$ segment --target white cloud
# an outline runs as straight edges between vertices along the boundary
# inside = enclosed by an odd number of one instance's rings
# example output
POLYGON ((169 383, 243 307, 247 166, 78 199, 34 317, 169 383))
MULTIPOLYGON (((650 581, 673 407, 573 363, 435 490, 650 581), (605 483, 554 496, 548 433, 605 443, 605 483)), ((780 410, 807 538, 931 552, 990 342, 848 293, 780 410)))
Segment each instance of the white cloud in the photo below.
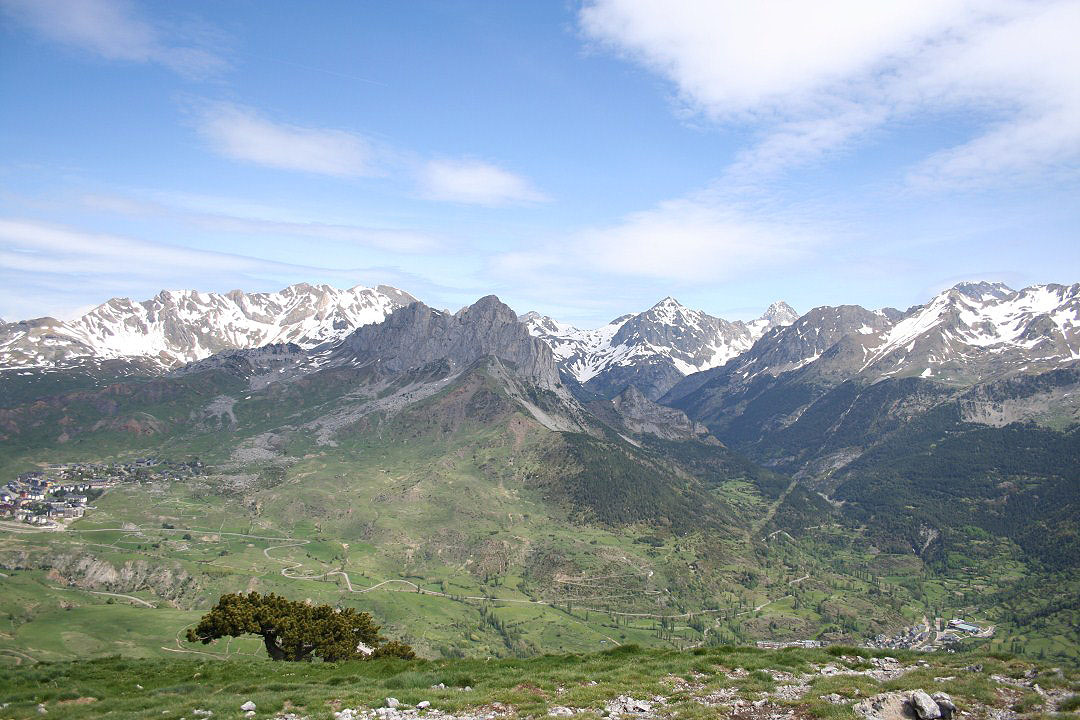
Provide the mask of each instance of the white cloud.
POLYGON ((419 172, 419 180, 422 192, 430 199, 466 204, 496 206, 542 202, 549 199, 525 178, 485 162, 467 159, 463 160, 434 160, 426 164, 419 172))
POLYGON ((306 127, 270 121, 248 108, 230 104, 220 103, 206 106, 198 116, 198 130, 219 154, 239 160, 269 167, 344 177, 376 174, 373 149, 366 139, 357 134, 341 130, 306 127))
POLYGON ((777 217, 761 220, 758 214, 702 196, 665 202, 650 210, 632 213, 612 224, 582 230, 528 250, 507 252, 493 258, 488 269, 493 276, 511 281, 516 289, 529 284, 567 281, 591 288, 598 278, 634 278, 636 282, 655 282, 658 287, 704 285, 741 277, 754 271, 794 264, 811 256, 829 240, 822 232, 808 229, 810 222, 777 217))
POLYGON ((688 282, 717 282, 762 267, 790 263, 806 257, 809 250, 821 241, 815 236, 794 224, 758 220, 734 208, 707 202, 683 199, 663 203, 656 208, 631 214, 615 225, 583 232, 572 240, 567 254, 596 269, 617 274, 688 282))
POLYGON ((925 113, 966 112, 969 120, 985 125, 972 139, 927 160, 916 172, 922 181, 952 184, 1004 179, 1075 163, 1080 156, 1080 8, 1076 0, 911 0, 907 2, 867 2, 860 0, 725 2, 714 0, 592 0, 580 12, 581 29, 589 37, 673 81, 687 106, 719 123, 751 125, 762 133, 760 142, 740 156, 728 174, 738 182, 769 174, 845 145, 873 129, 925 113))
POLYGON ((142 17, 131 3, 121 0, 0 0, 6 13, 48 39, 97 55, 107 60, 143 63, 158 63, 184 75, 200 76, 222 69, 226 64, 221 58, 187 38, 167 37, 176 34, 154 24, 142 17))

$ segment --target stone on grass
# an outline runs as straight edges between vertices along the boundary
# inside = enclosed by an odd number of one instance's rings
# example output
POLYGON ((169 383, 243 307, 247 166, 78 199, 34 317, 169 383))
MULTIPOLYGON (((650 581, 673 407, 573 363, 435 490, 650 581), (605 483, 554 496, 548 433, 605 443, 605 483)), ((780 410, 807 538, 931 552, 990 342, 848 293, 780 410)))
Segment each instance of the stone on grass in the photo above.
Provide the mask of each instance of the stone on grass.
POLYGON ((244 711, 252 711, 256 710, 256 705, 253 701, 249 700, 240 705, 240 709, 244 711))
POLYGON ((422 701, 416 705, 416 708, 421 710, 429 708, 431 705, 430 701, 422 701))
POLYGON ((911 693, 910 702, 920 720, 936 720, 942 717, 942 712, 938 705, 930 695, 919 688, 911 693))
POLYGON ((910 694, 902 692, 890 692, 876 695, 861 701, 853 707, 855 714, 867 720, 909 720, 917 716, 909 702, 910 694))
POLYGON ((385 704, 387 708, 395 709, 400 706, 400 702, 397 698, 391 697, 387 697, 385 700, 385 704))

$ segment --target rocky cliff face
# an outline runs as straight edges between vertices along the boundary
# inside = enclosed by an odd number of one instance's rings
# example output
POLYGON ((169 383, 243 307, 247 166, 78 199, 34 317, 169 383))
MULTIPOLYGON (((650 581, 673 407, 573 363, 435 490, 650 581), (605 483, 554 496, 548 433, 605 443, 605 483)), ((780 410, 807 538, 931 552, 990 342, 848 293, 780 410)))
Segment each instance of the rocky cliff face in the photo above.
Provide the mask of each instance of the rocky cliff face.
POLYGON ((622 423, 633 434, 651 434, 663 439, 671 440, 708 439, 715 443, 715 439, 709 438, 709 431, 703 424, 691 421, 685 413, 679 410, 654 403, 647 398, 634 386, 630 386, 611 401, 622 423))
POLYGON ((376 365, 385 372, 395 374, 418 368, 438 360, 446 360, 454 367, 464 367, 486 356, 494 356, 513 367, 517 375, 548 389, 560 386, 555 359, 547 345, 533 336, 510 308, 494 296, 487 296, 454 314, 439 311, 417 302, 395 311, 382 323, 360 328, 333 350, 328 360, 331 364, 376 365))

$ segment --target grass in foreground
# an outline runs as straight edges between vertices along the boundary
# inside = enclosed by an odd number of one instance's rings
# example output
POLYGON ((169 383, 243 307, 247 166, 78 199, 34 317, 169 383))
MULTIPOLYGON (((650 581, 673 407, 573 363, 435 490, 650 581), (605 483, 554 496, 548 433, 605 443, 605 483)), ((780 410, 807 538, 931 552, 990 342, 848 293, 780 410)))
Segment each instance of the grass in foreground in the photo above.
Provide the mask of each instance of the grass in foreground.
MULTIPOLYGON (((440 710, 453 712, 499 702, 512 707, 519 717, 541 717, 555 705, 593 709, 598 715, 607 701, 625 693, 639 699, 662 696, 668 700, 659 715, 692 719, 716 716, 718 709, 705 707, 698 699, 730 687, 734 696, 754 701, 786 682, 784 673, 807 677, 808 688, 800 699, 769 698, 770 706, 796 705, 812 717, 851 717, 850 708, 821 702, 819 695, 836 692, 853 700, 885 690, 921 688, 950 692, 961 706, 1008 703, 991 675, 1021 678, 1034 666, 1007 656, 939 655, 898 655, 912 670, 903 677, 880 684, 863 676, 819 675, 818 670, 826 664, 858 670, 869 666, 866 660, 871 651, 846 648, 770 651, 726 646, 687 652, 656 650, 625 646, 597 654, 548 655, 524 660, 438 660, 307 663, 238 662, 107 658, 78 662, 46 663, 0 670, 0 718, 37 718, 39 703, 53 716, 68 718, 192 718, 194 709, 211 710, 214 718, 243 717, 239 707, 247 699, 258 704, 258 717, 269 718, 288 710, 315 719, 332 717, 334 709, 381 706, 387 696, 397 697, 407 707, 426 699, 440 710), (984 666, 977 673, 966 668, 976 662, 984 666)), ((1080 693, 1080 677, 1073 671, 1057 674, 1042 669, 1039 676, 1042 687, 1080 693)), ((721 704, 722 715, 731 709, 721 704)))

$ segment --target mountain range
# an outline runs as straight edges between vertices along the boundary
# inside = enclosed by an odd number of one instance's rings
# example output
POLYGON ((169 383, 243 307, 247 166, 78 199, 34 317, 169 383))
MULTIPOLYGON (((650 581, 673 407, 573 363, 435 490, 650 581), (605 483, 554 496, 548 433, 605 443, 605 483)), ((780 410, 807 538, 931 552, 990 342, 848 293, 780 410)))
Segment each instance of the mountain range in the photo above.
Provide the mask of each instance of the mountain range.
MULTIPOLYGON (((152 507, 140 527, 191 522, 182 514, 227 508, 244 516, 232 523, 323 543, 295 561, 324 563, 285 579, 303 580, 339 566, 335 546, 362 548, 358 567, 378 578, 442 587, 446 597, 507 592, 516 602, 567 607, 568 622, 595 624, 610 611, 645 618, 662 606, 672 617, 746 606, 793 593, 792 583, 814 584, 803 605, 744 626, 734 608, 722 628, 744 639, 811 632, 833 640, 885 630, 911 605, 927 613, 926 578, 964 590, 954 612, 987 612, 1028 630, 1069 625, 1069 605, 1040 587, 1076 588, 1080 556, 1080 285, 1038 285, 1016 291, 999 284, 961 283, 906 311, 843 306, 814 308, 800 316, 781 302, 753 322, 725 321, 669 299, 595 330, 580 330, 532 312, 520 316, 493 295, 452 313, 431 307, 394 288, 340 290, 302 285, 267 294, 171 292, 141 303, 114 299, 71 324, 45 319, 3 325, 0 395, 0 472, 28 472, 46 463, 150 453, 168 457, 198 456, 217 469, 213 480, 180 489, 181 519, 152 507), (868 575, 908 578, 885 592, 868 575), (970 583, 972 576, 999 589, 982 597, 970 583), (593 588, 594 578, 620 577, 618 588, 593 588), (574 616, 575 605, 598 614, 574 616)), ((483 618, 514 653, 528 649, 522 638, 483 618)), ((516 620, 539 634, 564 621, 516 620)), ((694 636, 704 643, 711 630, 702 624, 694 636)), ((432 624, 430 637, 448 637, 432 624)))
POLYGON ((633 384, 649 398, 656 399, 684 376, 721 365, 749 349, 768 330, 793 323, 799 315, 783 301, 772 304, 761 317, 751 322, 736 321, 732 322, 686 307, 668 296, 643 313, 624 315, 597 329, 582 330, 534 312, 522 316, 533 335, 542 339, 551 347, 563 371, 587 388, 608 397, 633 384))
POLYGON ((152 299, 136 302, 126 298, 114 298, 69 323, 48 317, 0 325, 0 368, 27 367, 62 367, 77 363, 120 359, 145 361, 149 368, 160 370, 172 369, 225 350, 252 348, 279 343, 292 343, 308 348, 345 337, 360 326, 383 321, 392 310, 414 302, 415 298, 392 287, 337 289, 326 285, 314 286, 305 283, 293 285, 275 293, 246 293, 236 290, 223 294, 187 290, 163 291, 152 299))

